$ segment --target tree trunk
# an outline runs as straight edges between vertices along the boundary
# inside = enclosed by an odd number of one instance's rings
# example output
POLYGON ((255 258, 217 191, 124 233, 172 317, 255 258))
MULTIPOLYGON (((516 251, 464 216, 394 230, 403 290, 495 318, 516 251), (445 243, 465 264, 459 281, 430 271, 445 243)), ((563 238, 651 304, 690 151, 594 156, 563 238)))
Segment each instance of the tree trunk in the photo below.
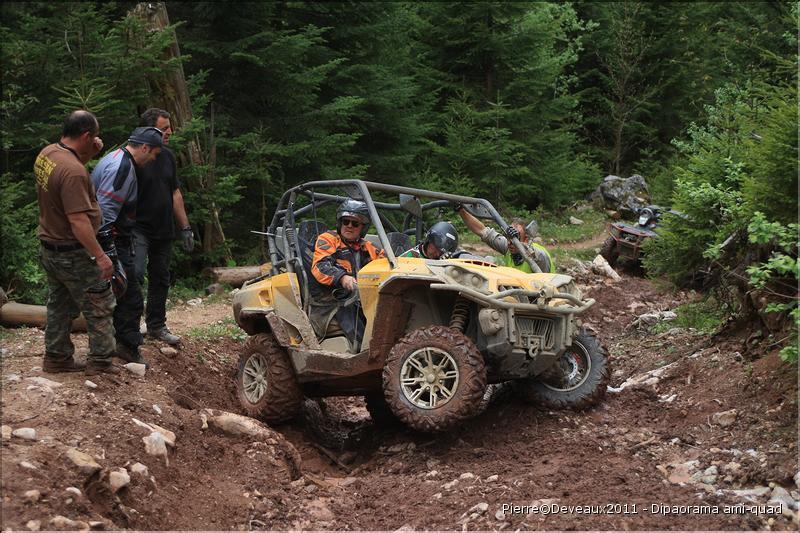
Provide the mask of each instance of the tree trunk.
POLYGON ((257 277, 268 272, 271 267, 271 263, 269 263, 259 266, 223 267, 212 267, 204 270, 204 274, 213 278, 217 283, 226 284, 236 287, 240 287, 244 282, 257 277))
MULTIPOLYGON (((21 304, 14 302, 10 302, 0 306, 0 323, 4 326, 26 326, 45 327, 47 319, 47 310, 45 306, 35 305, 21 304)), ((86 322, 82 315, 73 321, 72 328, 72 332, 86 332, 86 322)))
MULTIPOLYGON (((177 66, 146 76, 150 91, 149 107, 160 107, 171 113, 170 123, 174 131, 178 131, 192 120, 191 102, 180 57, 180 50, 175 32, 171 30, 173 38, 171 44, 163 52, 162 59, 166 61, 172 60, 177 66)), ((203 192, 212 188, 214 184, 214 170, 215 158, 213 154, 214 149, 212 132, 210 161, 206 162, 199 138, 195 136, 186 140, 186 153, 177 155, 183 165, 207 165, 209 169, 206 179, 199 183, 186 183, 187 190, 198 189, 203 192)), ((169 26, 168 13, 164 2, 138 3, 130 13, 144 22, 147 31, 155 32, 167 30, 169 26)), ((219 209, 211 199, 210 221, 204 225, 202 235, 203 251, 208 253, 215 244, 225 245, 226 257, 231 258, 219 218, 219 209)))

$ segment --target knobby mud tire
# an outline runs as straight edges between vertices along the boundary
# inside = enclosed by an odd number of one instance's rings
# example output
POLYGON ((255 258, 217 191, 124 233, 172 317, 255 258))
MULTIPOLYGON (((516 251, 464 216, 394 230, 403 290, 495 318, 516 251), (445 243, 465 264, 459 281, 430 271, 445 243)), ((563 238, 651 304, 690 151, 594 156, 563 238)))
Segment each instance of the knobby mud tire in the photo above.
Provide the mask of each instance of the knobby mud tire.
POLYGON ((297 382, 293 368, 285 351, 275 340, 272 335, 263 333, 249 337, 245 343, 239 359, 236 377, 236 387, 237 397, 244 412, 249 416, 263 420, 269 423, 276 423, 288 420, 295 416, 301 407, 304 396, 297 382), (243 380, 245 365, 250 358, 259 354, 266 362, 266 369, 267 387, 262 397, 255 403, 251 402, 245 394, 243 380))
POLYGON ((570 390, 555 390, 547 386, 538 378, 532 378, 520 381, 519 386, 524 401, 554 409, 568 409, 581 410, 589 408, 597 404, 604 398, 610 378, 611 371, 606 352, 596 337, 584 330, 573 340, 573 345, 566 350, 580 350, 580 345, 584 348, 588 357, 590 366, 587 378, 575 388, 570 390))
POLYGON ((601 256, 606 259, 610 266, 614 267, 619 257, 619 252, 617 248, 617 244, 613 236, 609 236, 604 242, 601 248, 600 253, 601 256))
POLYGON ((394 415, 402 422, 413 429, 425 432, 437 432, 445 430, 475 415, 479 412, 487 386, 487 380, 485 364, 477 348, 471 340, 463 334, 445 326, 427 326, 413 331, 399 340, 389 353, 383 372, 383 386, 385 399, 394 415), (400 381, 402 366, 408 357, 417 350, 427 347, 435 348, 448 354, 455 362, 459 375, 458 385, 450 400, 441 406, 431 409, 426 409, 415 405, 408 400, 403 393, 400 381))

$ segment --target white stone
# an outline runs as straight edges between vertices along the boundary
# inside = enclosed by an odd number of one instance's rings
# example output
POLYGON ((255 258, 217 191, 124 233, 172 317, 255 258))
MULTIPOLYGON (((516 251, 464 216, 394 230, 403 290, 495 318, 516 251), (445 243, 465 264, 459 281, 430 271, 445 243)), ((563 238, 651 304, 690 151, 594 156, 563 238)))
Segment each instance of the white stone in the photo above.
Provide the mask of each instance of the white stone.
POLYGON ((144 376, 146 373, 146 365, 141 363, 128 363, 122 366, 135 375, 144 376))
POLYGON ((54 530, 72 530, 85 531, 90 529, 88 523, 81 521, 75 521, 60 515, 58 515, 50 520, 50 524, 54 530))
POLYGON ((785 506, 791 509, 796 510, 798 507, 798 502, 794 500, 787 490, 780 486, 776 486, 772 491, 770 498, 768 503, 780 503, 785 506))
POLYGON ((65 492, 72 495, 76 497, 78 497, 82 496, 82 494, 81 490, 76 487, 74 487, 70 486, 65 489, 65 492))
POLYGON ((470 472, 464 472, 466 473, 462 473, 459 477, 460 480, 470 480, 475 478, 475 475, 470 472))
POLYGON ((758 486, 753 488, 749 489, 732 490, 731 493, 735 495, 746 499, 751 500, 758 498, 762 498, 770 495, 771 491, 769 487, 758 486))
POLYGON ((439 475, 439 472, 436 470, 431 470, 425 474, 425 478, 430 478, 435 477, 439 475))
POLYGON ((131 473, 147 478, 149 475, 149 470, 147 466, 139 462, 137 462, 130 466, 131 473))
POLYGON ((22 461, 18 463, 20 467, 31 470, 37 470, 38 468, 34 465, 31 463, 27 461, 22 461))
POLYGON ((736 409, 731 409, 731 410, 720 412, 714 413, 711 418, 712 423, 716 424, 722 427, 728 427, 734 424, 736 420, 738 414, 736 409))
POLYGON ((200 298, 195 298, 187 301, 186 304, 190 306, 198 306, 202 303, 202 299, 200 298))
POLYGON ((39 531, 41 528, 41 521, 39 520, 31 520, 26 523, 26 528, 30 531, 39 531))
POLYGON ((12 427, 7 425, 2 425, 0 428, 0 438, 2 438, 2 440, 7 440, 11 438, 12 434, 12 427))
POLYGON ((176 438, 175 433, 160 426, 154 423, 146 423, 134 418, 131 420, 138 426, 144 429, 149 433, 155 432, 159 433, 163 436, 165 443, 171 447, 175 448, 176 438))
POLYGON ((19 428, 12 431, 12 435, 21 439, 33 441, 37 440, 36 431, 32 428, 19 428))
POLYGON ((166 356, 170 357, 174 357, 178 352, 175 348, 171 347, 163 347, 161 348, 160 349, 160 353, 166 356))
POLYGON ((92 475, 102 468, 91 456, 74 448, 69 448, 66 453, 67 458, 69 458, 74 465, 78 467, 81 472, 87 475, 92 475))
POLYGON ((168 453, 164 436, 160 433, 154 431, 148 436, 142 439, 145 445, 145 451, 150 455, 164 457, 167 467, 169 463, 168 457, 168 453))
POLYGON ((499 477, 498 475, 491 475, 485 479, 486 482, 490 482, 489 483, 498 481, 499 477))
POLYGON ((795 474, 794 478, 795 486, 799 488, 800 488, 800 471, 799 471, 795 474))
POLYGON ((10 382, 11 383, 16 382, 20 382, 22 377, 18 374, 13 373, 6 376, 6 381, 10 382))
POLYGON ((37 385, 42 387, 55 388, 62 386, 62 383, 38 376, 29 377, 25 378, 26 381, 29 381, 37 385))
POLYGON ((95 389, 99 386, 97 384, 89 380, 86 380, 84 383, 85 386, 90 389, 95 389))
POLYGON ((442 494, 441 492, 433 495, 432 498, 436 500, 441 499, 443 495, 442 494))
POLYGON ((152 408, 158 415, 162 415, 163 411, 162 410, 157 404, 153 404, 152 408))
POLYGON ((38 502, 41 496, 40 491, 33 489, 35 490, 29 490, 23 493, 23 497, 26 502, 30 503, 34 503, 38 502))
POLYGON ((575 225, 580 225, 584 224, 584 221, 573 216, 570 216, 569 219, 570 224, 575 225))
POLYGON ((448 482, 442 485, 442 488, 446 490, 451 490, 458 484, 458 480, 457 479, 450 482, 448 482))
POLYGON ((489 504, 485 502, 481 502, 472 507, 468 512, 472 512, 480 514, 484 514, 488 509, 489 508, 489 504))
POLYGON ((112 492, 112 493, 116 493, 125 487, 130 483, 130 476, 125 468, 118 468, 118 469, 111 471, 109 475, 109 482, 112 492))

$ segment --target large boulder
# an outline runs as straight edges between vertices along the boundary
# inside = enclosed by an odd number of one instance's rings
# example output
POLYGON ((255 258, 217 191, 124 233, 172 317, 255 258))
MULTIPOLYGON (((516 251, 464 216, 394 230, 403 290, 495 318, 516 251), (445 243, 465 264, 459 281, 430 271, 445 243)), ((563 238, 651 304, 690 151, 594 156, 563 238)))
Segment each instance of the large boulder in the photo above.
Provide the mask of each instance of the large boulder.
POLYGON ((617 211, 624 217, 634 217, 640 209, 650 204, 650 197, 647 184, 641 175, 633 175, 626 179, 609 174, 591 195, 591 199, 596 208, 617 211))

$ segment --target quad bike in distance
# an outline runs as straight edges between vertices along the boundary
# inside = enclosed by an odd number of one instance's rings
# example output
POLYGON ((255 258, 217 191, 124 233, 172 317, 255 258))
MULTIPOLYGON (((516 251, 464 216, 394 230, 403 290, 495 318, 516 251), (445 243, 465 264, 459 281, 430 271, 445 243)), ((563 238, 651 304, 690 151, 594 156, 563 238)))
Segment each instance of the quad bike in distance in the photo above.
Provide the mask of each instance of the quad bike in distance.
MULTIPOLYGON (((424 237, 426 228, 456 203, 505 230, 509 226, 487 200, 427 190, 355 180, 331 180, 305 183, 285 191, 266 234, 272 266, 269 273, 247 282, 233 299, 233 314, 238 325, 249 334, 239 359, 236 380, 237 396, 245 413, 272 423, 293 418, 306 397, 363 396, 374 421, 397 419, 413 429, 429 432, 445 430, 479 413, 488 385, 512 381, 523 398, 551 407, 587 408, 599 402, 605 393, 610 373, 606 352, 593 334, 579 327, 579 316, 595 302, 584 298, 569 275, 541 273, 532 258, 525 254, 533 274, 493 264, 483 258, 463 253, 437 260, 398 256, 424 237), (315 332, 310 319, 313 308, 311 261, 318 235, 327 230, 333 209, 347 199, 361 200, 368 208, 372 232, 363 237, 384 250, 385 256, 361 266, 355 274, 358 287, 346 300, 359 304, 367 320, 360 346, 348 343, 334 319, 322 336, 315 332)), ((517 249, 526 250, 514 237, 517 249)))
POLYGON ((631 224, 623 222, 617 222, 610 225, 610 235, 603 243, 600 253, 612 267, 616 265, 619 259, 623 259, 635 262, 640 260, 642 253, 642 247, 647 240, 658 237, 657 230, 664 209, 656 205, 650 205, 639 210, 637 224, 631 224))

